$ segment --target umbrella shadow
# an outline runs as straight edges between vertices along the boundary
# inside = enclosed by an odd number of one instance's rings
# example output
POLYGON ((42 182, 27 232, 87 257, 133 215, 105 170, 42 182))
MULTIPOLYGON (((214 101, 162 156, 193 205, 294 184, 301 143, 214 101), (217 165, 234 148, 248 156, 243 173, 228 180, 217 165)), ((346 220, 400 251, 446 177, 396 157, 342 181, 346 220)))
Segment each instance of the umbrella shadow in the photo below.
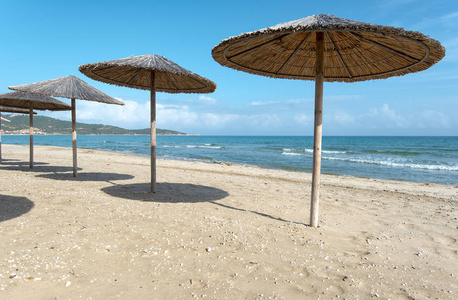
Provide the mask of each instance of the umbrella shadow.
POLYGON ((157 183, 156 188, 156 193, 150 193, 150 183, 140 183, 138 184, 116 185, 102 188, 102 191, 112 196, 131 200, 157 202, 172 203, 188 203, 211 202, 219 200, 229 196, 229 193, 220 189, 212 187, 200 185, 176 183, 157 183))
POLYGON ((167 203, 196 203, 207 202, 224 208, 238 211, 251 213, 278 221, 308 226, 308 224, 291 221, 265 213, 247 209, 235 207, 230 205, 216 202, 229 196, 228 192, 220 189, 208 186, 190 184, 174 183, 157 183, 156 186, 157 193, 150 193, 150 183, 141 183, 139 184, 115 185, 103 188, 102 191, 114 197, 140 201, 167 203))
POLYGON ((273 216, 266 213, 259 212, 252 210, 240 208, 235 207, 220 203, 214 202, 213 203, 213 204, 226 208, 232 209, 243 212, 247 212, 251 213, 264 217, 274 220, 284 222, 291 223, 299 225, 309 226, 309 224, 299 222, 291 221, 284 219, 280 217, 273 216))
POLYGON ((16 196, 4 195, 0 194, 0 222, 16 218, 30 211, 34 207, 34 203, 26 197, 20 197, 16 196))
POLYGON ((15 159, 2 158, 2 161, 1 159, 0 164, 7 164, 11 162, 18 162, 21 160, 15 159))
MULTIPOLYGON (((25 161, 14 160, 10 160, 2 159, 2 161, 0 164, 0 165, 11 166, 19 166, 17 167, 25 166, 29 167, 30 163, 25 161)), ((46 165, 50 163, 40 162, 34 162, 34 166, 37 165, 46 165)))
MULTIPOLYGON (((30 170, 30 166, 28 162, 24 162, 22 163, 12 163, 7 165, 1 164, 0 165, 0 169, 6 170, 19 171, 43 172, 56 173, 68 172, 73 171, 73 167, 57 166, 48 165, 48 163, 34 163, 34 168, 30 170)), ((81 168, 77 168, 78 170, 82 170, 81 168)))
POLYGON ((77 177, 73 177, 73 173, 72 172, 68 173, 52 173, 36 175, 36 177, 46 178, 56 180, 70 181, 68 180, 77 181, 104 181, 116 184, 110 181, 121 180, 130 180, 136 177, 128 174, 109 173, 101 172, 78 172, 77 177))

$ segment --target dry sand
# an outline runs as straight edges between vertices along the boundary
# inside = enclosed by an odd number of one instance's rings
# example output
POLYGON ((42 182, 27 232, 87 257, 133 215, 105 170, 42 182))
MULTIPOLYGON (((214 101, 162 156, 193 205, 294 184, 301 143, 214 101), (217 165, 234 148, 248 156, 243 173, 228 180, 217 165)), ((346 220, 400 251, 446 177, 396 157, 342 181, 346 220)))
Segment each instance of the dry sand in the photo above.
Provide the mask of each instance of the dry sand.
POLYGON ((72 178, 71 149, 55 147, 35 147, 35 169, 28 169, 28 146, 3 145, 3 162, 0 167, 0 299, 201 299, 369 299, 458 299, 457 187, 334 176, 322 176, 319 229, 307 227, 309 220, 310 174, 237 166, 178 161, 158 160, 158 193, 149 194, 150 162, 148 158, 82 149, 78 150, 79 176, 72 178))

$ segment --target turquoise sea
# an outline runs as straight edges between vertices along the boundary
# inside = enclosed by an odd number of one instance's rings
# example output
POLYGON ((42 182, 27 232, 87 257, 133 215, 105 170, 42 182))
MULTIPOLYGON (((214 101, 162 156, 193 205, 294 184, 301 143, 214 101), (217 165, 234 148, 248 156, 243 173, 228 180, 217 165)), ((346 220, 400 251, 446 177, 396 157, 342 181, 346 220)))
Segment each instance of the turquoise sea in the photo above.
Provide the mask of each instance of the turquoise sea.
MULTIPOLYGON (((458 185, 458 137, 325 137, 323 139, 322 164, 322 173, 371 178, 454 185, 458 185)), ((228 163, 255 166, 264 168, 290 170, 300 172, 311 172, 312 162, 313 137, 285 136, 157 136, 157 158, 198 161, 214 163, 228 163)), ((143 156, 150 156, 150 136, 78 135, 78 148, 84 148, 117 152, 143 156)), ((34 144, 71 147, 71 135, 39 135, 34 137, 34 144)), ((28 135, 18 136, 2 135, 2 143, 28 145, 29 139, 28 135)))

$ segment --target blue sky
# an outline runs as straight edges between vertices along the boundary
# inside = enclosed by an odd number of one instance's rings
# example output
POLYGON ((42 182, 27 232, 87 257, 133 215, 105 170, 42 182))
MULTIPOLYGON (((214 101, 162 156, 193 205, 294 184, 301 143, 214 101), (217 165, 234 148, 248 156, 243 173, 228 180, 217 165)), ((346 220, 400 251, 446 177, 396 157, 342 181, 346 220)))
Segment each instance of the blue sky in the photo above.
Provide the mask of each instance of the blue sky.
MULTIPOLYGON (((326 13, 345 18, 382 25, 389 25, 421 32, 440 41, 447 51, 444 59, 426 71, 399 77, 355 83, 324 83, 323 135, 458 135, 458 4, 457 0, 321 1, 192 1, 95 1, 50 1, 0 0, 0 93, 10 92, 8 86, 30 83, 70 75, 75 75, 104 92, 125 102, 124 107, 77 100, 77 120, 86 123, 102 123, 128 128, 149 128, 149 91, 119 87, 92 80, 78 71, 78 65, 146 54, 162 55, 189 70, 214 81, 218 87, 213 94, 177 94, 157 93, 157 127, 207 135, 313 135, 314 82, 269 78, 245 73, 221 66, 211 57, 211 49, 223 39, 243 33, 316 14, 326 13)), ((40 112, 40 114, 70 121, 70 112, 40 112)), ((69 99, 59 99, 68 103, 69 99)))

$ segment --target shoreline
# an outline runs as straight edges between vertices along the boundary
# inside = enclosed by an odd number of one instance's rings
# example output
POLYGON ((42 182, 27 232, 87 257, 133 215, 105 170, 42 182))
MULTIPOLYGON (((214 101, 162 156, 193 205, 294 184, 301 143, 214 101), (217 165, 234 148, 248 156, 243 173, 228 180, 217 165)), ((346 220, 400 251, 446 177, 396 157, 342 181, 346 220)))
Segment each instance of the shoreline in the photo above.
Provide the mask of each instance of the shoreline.
MULTIPOLYGON (((188 162, 199 162, 211 164, 229 165, 236 166, 259 168, 267 170, 278 171, 283 171, 310 174, 312 170, 304 170, 284 169, 266 166, 249 164, 230 161, 224 161, 204 159, 194 158, 176 157, 164 155, 162 156, 157 156, 157 159, 188 162)), ((359 178, 371 180, 384 180, 389 181, 410 183, 427 184, 436 184, 454 187, 457 187, 458 185, 452 183, 448 184, 431 182, 417 181, 410 181, 407 179, 404 180, 400 179, 374 178, 370 177, 349 175, 334 173, 321 173, 321 176, 328 175, 333 176, 341 176, 351 178, 359 178)), ((147 158, 150 158, 149 154, 135 153, 127 151, 118 151, 101 149, 85 148, 79 148, 80 149, 92 150, 97 151, 101 151, 111 153, 130 155, 147 158)), ((55 147, 60 148, 71 149, 71 147, 33 145, 36 147, 55 147)), ((23 146, 29 146, 24 144, 23 146)))
POLYGON ((149 193, 150 158, 78 148, 79 177, 72 178, 72 149, 52 146, 38 146, 34 148, 35 169, 28 169, 28 145, 2 145, 4 162, 0 166, 0 249, 4 254, 0 260, 0 293, 10 299, 71 298, 156 298, 187 299, 195 298, 230 299, 361 298, 380 297, 384 299, 431 298, 454 299, 457 293, 458 247, 456 240, 458 189, 452 186, 403 182, 328 175, 321 176, 320 216, 318 229, 308 228, 311 174, 305 173, 184 161, 158 160, 158 193, 149 193))

